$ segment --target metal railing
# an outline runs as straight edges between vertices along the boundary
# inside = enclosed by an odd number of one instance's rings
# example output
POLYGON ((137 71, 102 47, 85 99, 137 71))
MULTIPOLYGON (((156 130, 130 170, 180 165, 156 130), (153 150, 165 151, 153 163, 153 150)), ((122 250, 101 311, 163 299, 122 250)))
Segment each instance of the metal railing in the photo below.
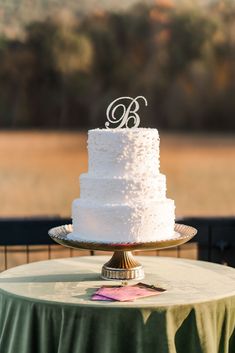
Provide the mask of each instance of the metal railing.
MULTIPOLYGON (((1 257, 0 270, 6 269, 16 264, 10 261, 12 254, 16 258, 20 253, 24 252, 24 259, 20 261, 26 263, 40 259, 48 259, 56 257, 84 255, 105 254, 101 252, 75 250, 61 247, 53 242, 48 235, 48 229, 64 224, 71 223, 71 219, 66 218, 52 217, 45 218, 37 217, 32 218, 4 218, 0 219, 0 245, 1 257), (36 252, 40 256, 35 256, 36 252)), ((188 217, 186 218, 177 219, 177 223, 181 223, 193 226, 198 229, 197 235, 192 239, 191 244, 186 244, 176 248, 176 249, 146 252, 143 254, 196 258, 200 260, 215 262, 235 267, 235 217, 188 217)))

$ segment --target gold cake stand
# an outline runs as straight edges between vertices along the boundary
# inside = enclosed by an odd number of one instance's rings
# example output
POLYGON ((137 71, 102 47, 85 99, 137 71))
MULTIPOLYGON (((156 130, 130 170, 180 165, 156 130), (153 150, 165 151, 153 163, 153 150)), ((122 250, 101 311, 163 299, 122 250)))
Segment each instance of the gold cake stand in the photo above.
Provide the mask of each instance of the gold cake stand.
POLYGON ((144 271, 142 266, 132 255, 131 251, 138 250, 148 250, 169 248, 181 245, 196 236, 197 230, 193 227, 181 224, 175 224, 175 237, 171 239, 151 242, 139 243, 123 243, 119 244, 113 243, 92 242, 80 240, 73 240, 69 238, 69 235, 72 231, 72 224, 64 225, 50 229, 48 233, 51 238, 56 242, 64 246, 72 248, 83 249, 109 251, 113 251, 114 253, 111 259, 102 266, 101 277, 108 280, 123 280, 140 279, 144 278, 144 271))
POLYGON ((113 256, 107 263, 102 266, 101 277, 105 279, 111 280, 115 279, 120 280, 140 279, 144 278, 144 271, 142 266, 132 255, 131 251, 138 250, 143 250, 164 249, 169 248, 183 244, 190 240, 196 235, 197 231, 195 228, 182 224, 175 224, 175 237, 171 239, 144 243, 124 243, 118 244, 112 243, 92 242, 81 240, 73 240, 69 238, 69 234, 73 231, 72 224, 68 224, 50 229, 48 233, 51 238, 56 242, 62 245, 70 248, 95 250, 112 251, 114 252, 113 256))

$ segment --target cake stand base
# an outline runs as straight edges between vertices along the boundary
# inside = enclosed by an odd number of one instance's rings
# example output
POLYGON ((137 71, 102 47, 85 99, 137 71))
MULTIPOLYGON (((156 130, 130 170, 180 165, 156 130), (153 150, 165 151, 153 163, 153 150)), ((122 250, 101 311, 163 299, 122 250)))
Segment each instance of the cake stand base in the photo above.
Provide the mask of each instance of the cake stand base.
POLYGON ((133 279, 138 280, 144 278, 144 271, 142 265, 135 259, 130 251, 115 251, 112 257, 108 262, 103 265, 101 275, 102 278, 108 280, 129 280, 133 279))

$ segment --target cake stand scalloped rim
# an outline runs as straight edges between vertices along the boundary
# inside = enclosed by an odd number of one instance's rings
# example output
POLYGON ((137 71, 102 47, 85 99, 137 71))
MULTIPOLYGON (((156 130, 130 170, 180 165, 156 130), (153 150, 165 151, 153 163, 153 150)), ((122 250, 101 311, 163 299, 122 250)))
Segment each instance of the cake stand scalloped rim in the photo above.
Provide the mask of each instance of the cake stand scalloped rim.
POLYGON ((176 237, 171 239, 149 242, 137 243, 114 243, 96 242, 80 240, 73 240, 68 238, 68 234, 72 233, 72 225, 70 224, 60 226, 52 228, 48 231, 49 236, 56 242, 64 246, 79 249, 99 250, 106 251, 125 251, 144 250, 148 250, 161 249, 173 247, 181 245, 185 243, 191 239, 196 235, 197 231, 196 229, 190 226, 176 223, 175 226, 175 232, 180 235, 176 237))

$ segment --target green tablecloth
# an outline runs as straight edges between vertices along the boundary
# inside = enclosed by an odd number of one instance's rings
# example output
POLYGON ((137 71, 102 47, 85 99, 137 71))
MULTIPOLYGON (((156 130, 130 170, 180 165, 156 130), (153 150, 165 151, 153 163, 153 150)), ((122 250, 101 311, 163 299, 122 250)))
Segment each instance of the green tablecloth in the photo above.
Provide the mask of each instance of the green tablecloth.
POLYGON ((100 279, 100 270, 107 257, 85 257, 44 261, 16 267, 0 274, 0 353, 105 353, 152 353, 235 353, 235 269, 205 262, 172 258, 144 257, 139 258, 145 268, 146 277, 144 282, 164 287, 167 291, 157 296, 124 303, 90 302, 90 294, 103 284, 118 284, 114 281, 108 282, 100 279))

